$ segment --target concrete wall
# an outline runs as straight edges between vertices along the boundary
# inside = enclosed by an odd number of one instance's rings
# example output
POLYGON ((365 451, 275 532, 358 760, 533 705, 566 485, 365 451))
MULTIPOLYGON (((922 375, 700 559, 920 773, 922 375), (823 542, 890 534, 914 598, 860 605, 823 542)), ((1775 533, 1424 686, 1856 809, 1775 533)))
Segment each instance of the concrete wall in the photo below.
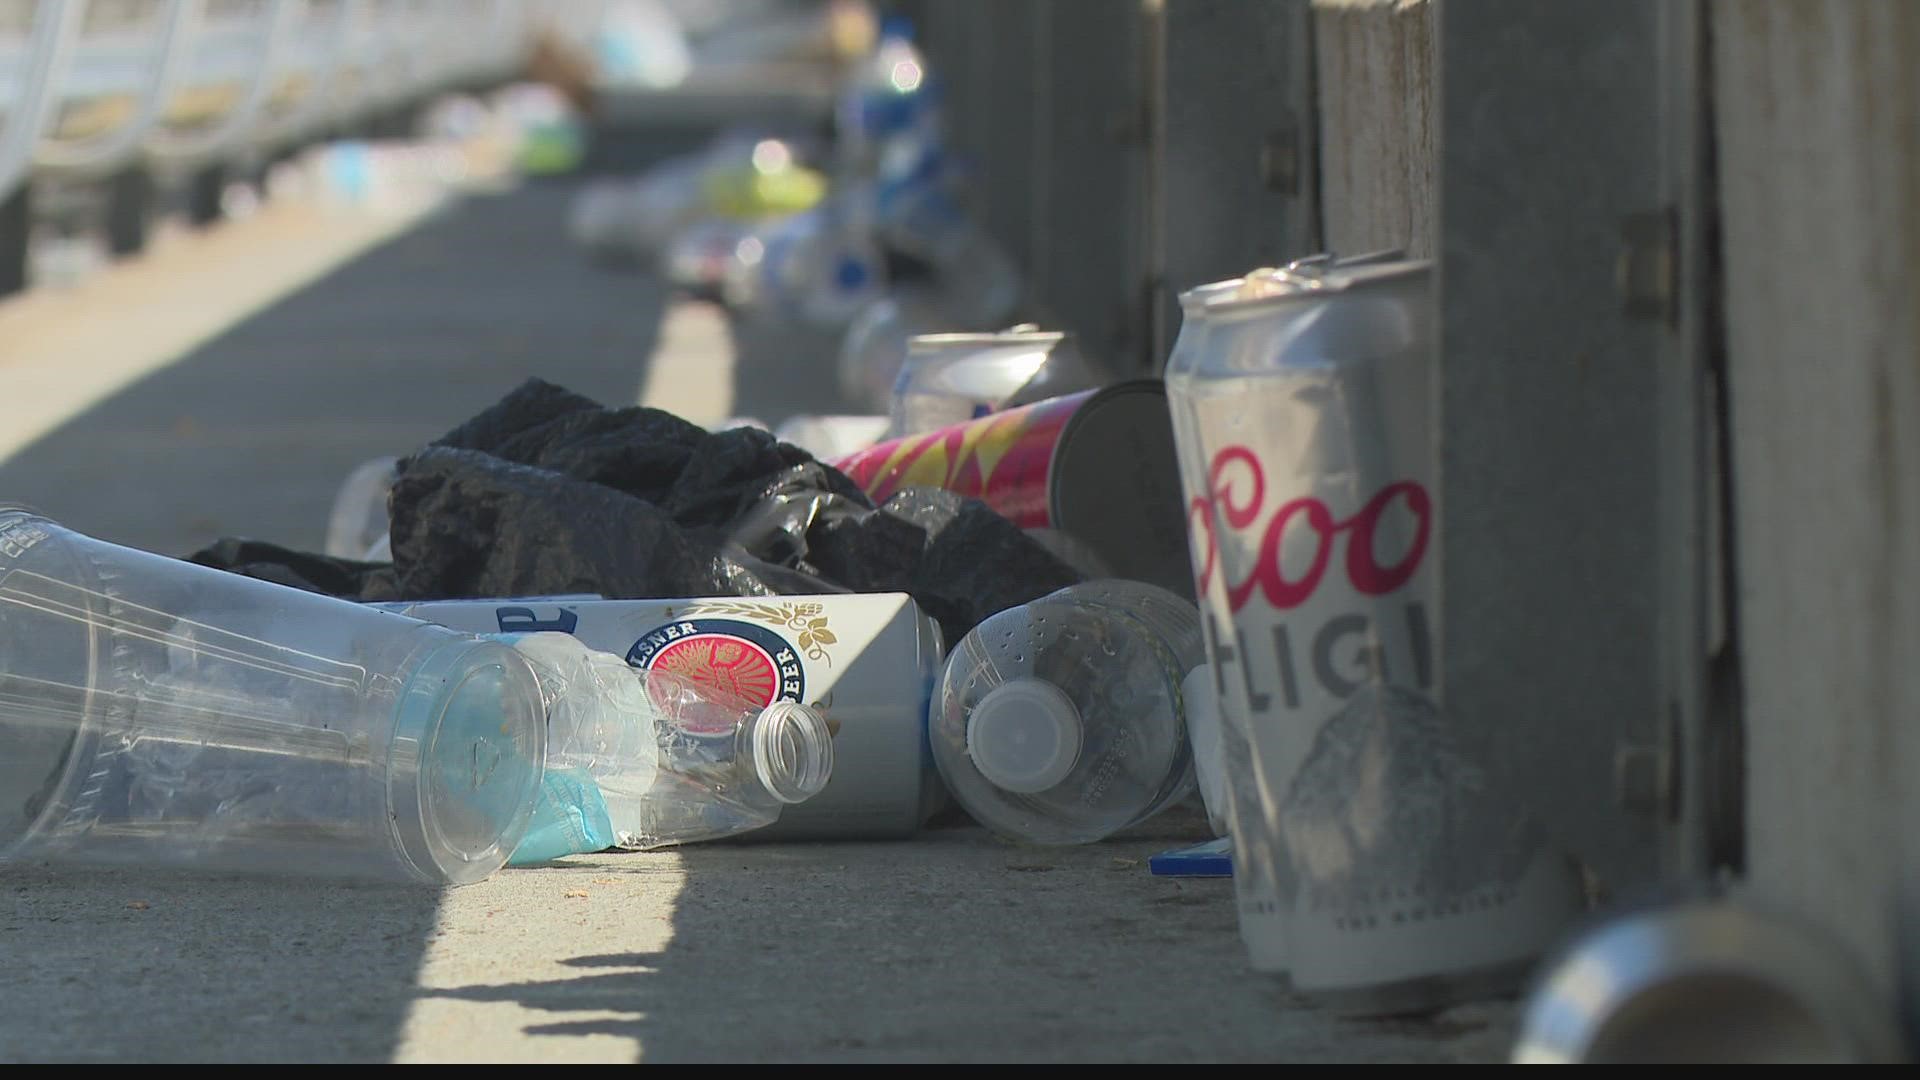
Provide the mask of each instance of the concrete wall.
POLYGON ((1433 5, 1429 0, 1314 0, 1314 52, 1317 68, 1324 233, 1327 248, 1347 254, 1400 246, 1416 257, 1434 253, 1434 164, 1438 89, 1434 64, 1433 5))
POLYGON ((1920 604, 1920 80, 1920 6, 1903 0, 1469 0, 1186 0, 946 3, 923 4, 962 50, 946 58, 992 80, 968 137, 985 148, 982 205, 1066 323, 1124 355, 1157 359, 1172 336, 1169 297, 1184 285, 1321 248, 1350 252, 1393 246, 1442 260, 1448 699, 1540 718, 1505 751, 1559 800, 1557 830, 1622 883, 1746 860, 1752 890, 1844 934, 1884 988, 1920 957, 1920 878, 1919 812, 1920 604), (1263 145, 1288 128, 1303 134, 1300 184, 1270 186, 1263 145), (1732 847, 1708 837, 1696 818, 1717 798, 1718 828, 1732 822, 1732 847), (1148 96, 1147 146, 1128 138, 1136 90, 1148 96), (1653 278, 1621 289, 1622 257, 1653 278))
POLYGON ((1185 287, 1327 248, 1353 252, 1398 246, 1420 255, 1432 252, 1435 80, 1430 0, 919 0, 900 6, 920 21, 927 50, 949 85, 954 140, 979 168, 974 209, 1030 273, 1036 315, 1061 321, 1126 370, 1152 370, 1162 360, 1178 322, 1172 296, 1185 287))
POLYGON ((1748 748, 1750 882, 1757 894, 1806 913, 1848 938, 1883 988, 1894 984, 1898 930, 1894 899, 1903 859, 1913 865, 1914 789, 1920 785, 1920 404, 1920 79, 1920 7, 1902 0, 1713 4, 1735 491, 1748 748))
POLYGON ((971 208, 1027 272, 1031 318, 1077 331, 1090 353, 1129 373, 1150 368, 1151 314, 1148 304, 1149 13, 1142 3, 1102 0, 923 0, 899 6, 916 18, 931 62, 949 89, 950 129, 956 146, 977 169, 971 208))
POLYGON ((1178 328, 1177 293, 1195 285, 1239 275, 1256 266, 1279 264, 1320 249, 1319 214, 1310 12, 1306 0, 1271 0, 1256 5, 1237 0, 1170 0, 1161 13, 1161 67, 1156 105, 1158 275, 1162 288, 1154 354, 1164 357, 1178 328))

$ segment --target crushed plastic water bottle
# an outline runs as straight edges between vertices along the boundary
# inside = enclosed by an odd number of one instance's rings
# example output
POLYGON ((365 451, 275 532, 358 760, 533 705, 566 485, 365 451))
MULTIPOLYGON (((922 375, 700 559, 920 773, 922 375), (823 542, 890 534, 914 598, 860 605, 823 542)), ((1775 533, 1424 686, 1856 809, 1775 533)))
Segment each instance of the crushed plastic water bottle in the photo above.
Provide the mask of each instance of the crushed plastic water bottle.
POLYGON ((832 737, 824 719, 810 707, 782 701, 756 711, 663 671, 640 671, 618 656, 593 650, 568 633, 543 632, 503 637, 532 662, 549 712, 546 772, 528 833, 509 861, 516 866, 610 848, 647 849, 730 836, 773 824, 784 807, 805 801, 825 788, 833 767, 832 737))
POLYGON ((1154 585, 1108 579, 1076 585, 990 617, 963 638, 948 659, 929 723, 935 761, 952 794, 975 819, 1002 835, 1047 845, 1094 842, 1150 817, 1194 791, 1195 771, 1181 688, 1188 674, 1205 663, 1197 610, 1192 604, 1154 585))

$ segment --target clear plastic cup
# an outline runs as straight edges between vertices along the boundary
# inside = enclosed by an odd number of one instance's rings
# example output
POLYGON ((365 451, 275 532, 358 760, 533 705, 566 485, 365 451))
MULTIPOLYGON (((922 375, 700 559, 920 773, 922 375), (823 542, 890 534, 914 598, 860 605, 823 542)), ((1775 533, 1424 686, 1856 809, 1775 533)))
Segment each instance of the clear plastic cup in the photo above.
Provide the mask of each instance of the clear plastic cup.
POLYGON ((320 874, 443 884, 475 882, 500 868, 525 831, 542 774, 546 722, 535 672, 512 647, 371 608, 108 544, 23 511, 0 508, 0 858, 97 861, 250 872, 320 874))

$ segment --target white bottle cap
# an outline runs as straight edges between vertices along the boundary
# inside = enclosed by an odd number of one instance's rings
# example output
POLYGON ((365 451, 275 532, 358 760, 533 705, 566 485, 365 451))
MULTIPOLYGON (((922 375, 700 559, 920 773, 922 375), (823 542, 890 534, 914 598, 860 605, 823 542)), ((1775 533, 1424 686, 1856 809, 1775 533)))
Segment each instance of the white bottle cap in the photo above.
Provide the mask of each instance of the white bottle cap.
POLYGON ((1052 683, 1036 678, 1026 677, 1009 680, 985 695, 974 707, 967 719, 967 750, 975 766, 988 781, 1005 790, 1025 794, 1043 792, 1059 784, 1072 770, 1082 749, 1083 726, 1079 711, 1068 695, 1052 683))

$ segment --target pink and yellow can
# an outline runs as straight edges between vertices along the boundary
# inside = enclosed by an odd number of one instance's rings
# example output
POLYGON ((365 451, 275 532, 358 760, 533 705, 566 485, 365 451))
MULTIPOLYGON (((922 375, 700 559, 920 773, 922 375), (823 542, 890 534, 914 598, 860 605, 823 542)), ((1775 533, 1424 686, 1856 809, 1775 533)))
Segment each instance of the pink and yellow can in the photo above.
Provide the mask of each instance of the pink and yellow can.
POLYGON ((834 463, 878 503, 909 486, 934 486, 979 499, 1024 529, 1056 531, 1091 550, 1114 576, 1151 582, 1189 596, 1192 591, 1176 457, 1165 389, 1158 380, 1137 380, 1038 402, 932 432, 889 441, 839 459, 834 463))

